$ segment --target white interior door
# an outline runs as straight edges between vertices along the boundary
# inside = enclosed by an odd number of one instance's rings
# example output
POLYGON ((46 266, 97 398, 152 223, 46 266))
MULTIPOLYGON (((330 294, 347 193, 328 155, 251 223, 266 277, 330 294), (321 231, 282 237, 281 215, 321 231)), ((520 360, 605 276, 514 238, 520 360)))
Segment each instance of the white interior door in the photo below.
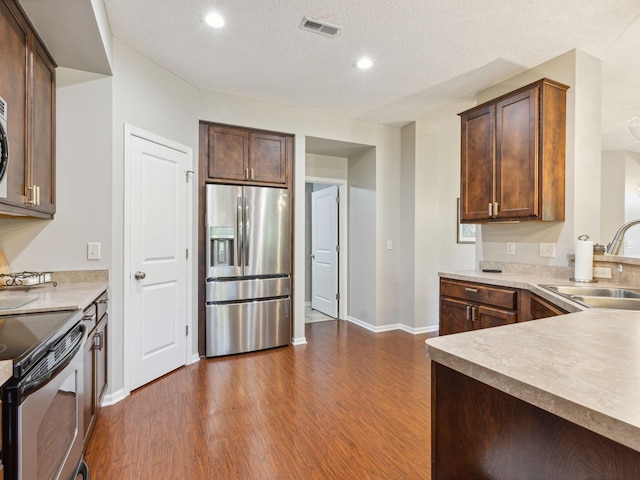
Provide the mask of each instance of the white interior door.
POLYGON ((331 186, 320 190, 312 192, 312 285, 312 308, 337 319, 338 313, 338 206, 338 186, 331 186))
POLYGON ((186 257, 187 239, 187 185, 185 173, 188 169, 189 153, 131 134, 128 138, 127 159, 130 179, 129 190, 129 219, 130 245, 129 268, 130 273, 128 330, 130 390, 137 388, 185 364, 187 344, 187 261, 186 257))

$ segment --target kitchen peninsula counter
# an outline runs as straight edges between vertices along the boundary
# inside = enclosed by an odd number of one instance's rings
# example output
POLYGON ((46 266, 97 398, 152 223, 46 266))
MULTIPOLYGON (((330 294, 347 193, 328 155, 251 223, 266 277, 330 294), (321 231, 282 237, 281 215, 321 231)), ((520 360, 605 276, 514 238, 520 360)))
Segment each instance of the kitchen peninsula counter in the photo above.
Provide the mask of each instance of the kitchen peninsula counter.
POLYGON ((593 478, 633 478, 625 475, 640 473, 640 312, 585 308, 568 301, 560 303, 560 297, 538 287, 539 284, 573 284, 569 281, 516 274, 494 274, 481 272, 441 273, 441 277, 528 289, 576 312, 549 318, 427 339, 427 353, 432 362, 432 423, 434 427, 433 473, 440 478, 453 478, 466 475, 491 478, 586 478, 576 472, 610 472, 593 478), (478 437, 466 439, 468 431, 479 430, 478 437), (535 465, 538 473, 526 475, 535 465), (595 457, 596 467, 589 464, 595 457))
POLYGON ((0 309, 0 317, 6 315, 13 315, 43 312, 84 309, 110 286, 108 281, 86 281, 88 282, 60 283, 56 286, 52 284, 34 285, 26 292, 24 288, 14 287, 0 289, 0 305, 3 301, 13 301, 18 302, 29 301, 23 305, 16 308, 10 308, 0 309))

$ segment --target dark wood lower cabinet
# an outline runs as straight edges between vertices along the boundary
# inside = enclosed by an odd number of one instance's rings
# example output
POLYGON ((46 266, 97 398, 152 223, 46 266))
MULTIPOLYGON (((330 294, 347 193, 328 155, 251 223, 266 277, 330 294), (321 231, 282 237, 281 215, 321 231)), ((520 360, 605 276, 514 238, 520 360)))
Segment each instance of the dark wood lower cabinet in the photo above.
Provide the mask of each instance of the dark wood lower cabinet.
POLYGON ((433 361, 432 366, 432 480, 465 479, 517 479, 521 480, 562 479, 640 479, 640 453, 489 386, 433 361))

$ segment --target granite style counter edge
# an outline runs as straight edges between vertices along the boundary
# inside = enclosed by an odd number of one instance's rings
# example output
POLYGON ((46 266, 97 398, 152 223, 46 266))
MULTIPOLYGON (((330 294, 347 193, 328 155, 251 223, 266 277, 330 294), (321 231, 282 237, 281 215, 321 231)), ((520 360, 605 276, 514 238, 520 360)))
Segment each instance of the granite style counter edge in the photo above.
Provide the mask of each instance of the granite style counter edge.
POLYGON ((59 284, 55 287, 51 284, 32 286, 27 293, 22 289, 6 289, 0 290, 0 298, 23 299, 31 301, 20 307, 0 310, 0 316, 56 311, 84 309, 103 292, 109 288, 109 281, 103 280, 101 281, 81 282, 77 283, 59 284))
POLYGON ((640 358, 640 312, 612 310, 586 309, 540 288, 539 284, 574 284, 569 281, 522 275, 496 274, 475 272, 441 273, 441 277, 530 290, 564 308, 578 313, 459 334, 427 339, 427 354, 432 360, 635 450, 640 451, 640 371, 636 365, 640 358))

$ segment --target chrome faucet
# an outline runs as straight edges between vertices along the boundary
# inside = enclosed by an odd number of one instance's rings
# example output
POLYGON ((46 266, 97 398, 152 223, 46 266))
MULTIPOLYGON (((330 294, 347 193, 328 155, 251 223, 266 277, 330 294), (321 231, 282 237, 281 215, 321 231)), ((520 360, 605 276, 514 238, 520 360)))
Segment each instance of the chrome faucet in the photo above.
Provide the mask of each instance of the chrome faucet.
POLYGON ((622 242, 624 235, 629 228, 635 225, 640 224, 640 219, 636 219, 628 222, 624 224, 619 228, 610 244, 608 246, 606 252, 607 254, 618 255, 622 242))

